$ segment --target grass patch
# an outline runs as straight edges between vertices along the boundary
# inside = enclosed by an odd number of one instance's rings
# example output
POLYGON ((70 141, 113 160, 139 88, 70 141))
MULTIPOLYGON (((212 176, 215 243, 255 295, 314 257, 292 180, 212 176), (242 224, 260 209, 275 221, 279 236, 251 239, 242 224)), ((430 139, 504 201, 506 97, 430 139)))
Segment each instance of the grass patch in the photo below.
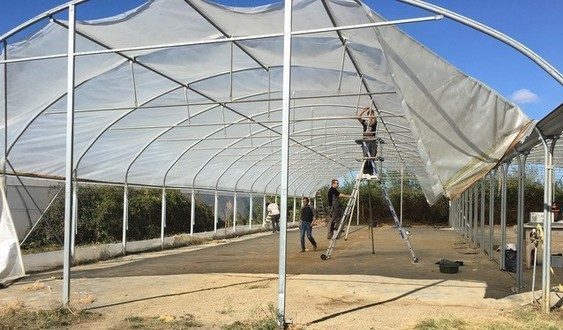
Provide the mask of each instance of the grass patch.
POLYGON ((548 314, 543 313, 538 306, 525 306, 514 309, 498 319, 492 320, 486 320, 480 319, 467 321, 460 318, 451 317, 431 318, 425 319, 419 322, 414 329, 437 329, 476 329, 499 330, 526 329, 533 329, 552 330, 563 329, 563 310, 557 309, 548 314))
POLYGON ((524 306, 511 311, 507 316, 507 320, 498 321, 494 321, 482 327, 484 329, 508 329, 541 329, 552 330, 563 329, 563 310, 557 309, 548 314, 543 313, 539 307, 540 306, 524 306))
POLYGON ((431 318, 423 320, 416 325, 414 329, 423 330, 437 330, 458 329, 467 329, 468 324, 464 321, 458 318, 452 317, 441 317, 439 318, 431 318))
POLYGON ((57 328, 67 327, 96 320, 102 315, 83 310, 78 310, 74 311, 70 309, 61 307, 47 310, 41 309, 34 309, 28 308, 21 302, 13 302, 0 307, 0 329, 34 329, 57 328))
POLYGON ((278 329, 277 322, 277 310, 271 302, 268 306, 268 311, 262 310, 266 317, 255 321, 246 322, 236 321, 222 327, 223 330, 244 330, 248 329, 257 330, 273 330, 278 329))
POLYGON ((178 317, 167 315, 162 315, 158 317, 145 317, 133 316, 127 318, 114 327, 114 329, 184 329, 201 327, 204 325, 195 319, 193 315, 188 314, 178 317))

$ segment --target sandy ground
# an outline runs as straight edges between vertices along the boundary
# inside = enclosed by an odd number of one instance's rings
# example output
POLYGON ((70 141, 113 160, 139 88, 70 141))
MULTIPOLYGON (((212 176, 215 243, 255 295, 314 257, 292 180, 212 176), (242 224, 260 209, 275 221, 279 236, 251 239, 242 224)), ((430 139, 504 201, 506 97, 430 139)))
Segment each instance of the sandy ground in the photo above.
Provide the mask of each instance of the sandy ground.
MULTIPOLYGON (((411 328, 421 320, 431 317, 450 316, 484 321, 501 318, 516 307, 530 302, 531 270, 524 273, 526 288, 516 295, 514 274, 500 271, 497 263, 471 246, 453 231, 422 226, 410 228, 412 244, 420 261, 414 264, 407 248, 394 227, 384 226, 374 229, 375 254, 372 254, 368 227, 352 228, 348 241, 339 240, 330 260, 322 261, 320 257, 328 245, 325 228, 316 228, 313 233, 319 243, 319 251, 300 252, 298 231, 288 232, 286 316, 298 327, 310 329, 383 329, 411 328), (442 274, 435 263, 443 258, 465 262, 458 274, 442 274)), ((72 267, 71 305, 102 313, 102 318, 81 328, 111 328, 128 317, 192 316, 207 327, 218 327, 238 321, 248 322, 270 317, 269 305, 278 306, 278 234, 261 233, 201 246, 134 255, 89 265, 72 267)), ((32 307, 53 307, 60 303, 62 288, 61 271, 52 271, 29 276, 0 292, 0 304, 18 300, 32 307), (45 284, 29 289, 38 280, 45 284)), ((554 249, 563 250, 563 243, 560 236, 553 238, 554 249)), ((561 269, 557 269, 556 276, 563 280, 561 269)))

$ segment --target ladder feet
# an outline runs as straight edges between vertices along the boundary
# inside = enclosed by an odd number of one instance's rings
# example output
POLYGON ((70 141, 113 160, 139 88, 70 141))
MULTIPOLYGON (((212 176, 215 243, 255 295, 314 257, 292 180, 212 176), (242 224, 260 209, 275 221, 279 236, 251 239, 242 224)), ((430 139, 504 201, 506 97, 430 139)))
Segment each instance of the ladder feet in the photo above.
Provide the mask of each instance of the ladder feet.
POLYGON ((321 259, 323 260, 327 260, 328 258, 329 257, 325 254, 321 254, 321 259))
POLYGON ((413 260, 414 263, 418 263, 419 261, 420 260, 416 257, 414 257, 413 260))

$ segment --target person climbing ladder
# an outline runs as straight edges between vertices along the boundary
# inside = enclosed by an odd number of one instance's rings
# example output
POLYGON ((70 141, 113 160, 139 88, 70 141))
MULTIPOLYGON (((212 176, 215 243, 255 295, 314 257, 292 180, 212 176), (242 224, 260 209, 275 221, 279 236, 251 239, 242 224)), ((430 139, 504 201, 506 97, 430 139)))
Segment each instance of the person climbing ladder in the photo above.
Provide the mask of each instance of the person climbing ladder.
MULTIPOLYGON (((364 107, 357 110, 358 121, 362 124, 363 129, 363 133, 362 140, 365 141, 369 151, 369 156, 367 154, 364 149, 364 157, 372 157, 376 157, 378 145, 376 137, 377 119, 375 112, 372 108, 368 107, 364 107)), ((374 170, 371 161, 366 161, 362 172, 365 174, 374 175, 374 170)))

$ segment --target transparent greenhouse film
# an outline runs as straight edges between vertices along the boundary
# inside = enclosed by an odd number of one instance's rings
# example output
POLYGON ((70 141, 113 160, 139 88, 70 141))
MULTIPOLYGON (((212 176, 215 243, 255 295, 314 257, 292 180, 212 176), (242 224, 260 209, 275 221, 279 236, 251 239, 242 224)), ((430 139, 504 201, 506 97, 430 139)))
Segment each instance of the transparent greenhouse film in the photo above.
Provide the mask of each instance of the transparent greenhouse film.
MULTIPOLYGON (((14 227, 10 210, 6 196, 5 189, 0 189, 2 192, 2 211, 0 219, 0 283, 4 284, 19 278, 25 276, 18 238, 14 227)), ((4 177, 0 181, 0 185, 4 188, 4 177)))

